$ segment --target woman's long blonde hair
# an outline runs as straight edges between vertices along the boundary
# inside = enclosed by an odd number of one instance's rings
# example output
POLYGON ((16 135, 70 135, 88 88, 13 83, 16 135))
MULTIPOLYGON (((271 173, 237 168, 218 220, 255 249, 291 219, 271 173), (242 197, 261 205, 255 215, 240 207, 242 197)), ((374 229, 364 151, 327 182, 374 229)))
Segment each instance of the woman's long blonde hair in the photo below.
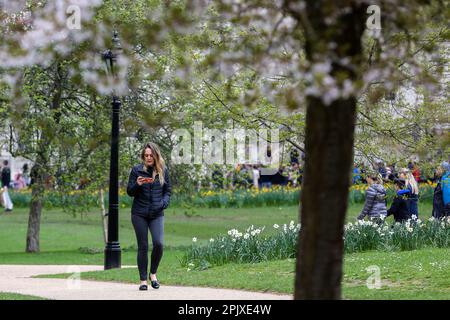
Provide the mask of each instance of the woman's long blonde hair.
POLYGON ((400 169, 400 173, 402 173, 406 175, 405 184, 406 186, 410 185, 412 190, 412 193, 416 195, 419 193, 419 187, 417 182, 409 169, 405 168, 400 169))
POLYGON ((163 185, 165 181, 164 177, 165 163, 165 162, 162 156, 159 148, 157 144, 150 142, 146 144, 142 150, 141 155, 141 159, 144 160, 145 150, 149 148, 152 152, 153 157, 154 161, 154 166, 155 170, 153 170, 153 178, 155 178, 156 174, 158 174, 161 185, 163 185))

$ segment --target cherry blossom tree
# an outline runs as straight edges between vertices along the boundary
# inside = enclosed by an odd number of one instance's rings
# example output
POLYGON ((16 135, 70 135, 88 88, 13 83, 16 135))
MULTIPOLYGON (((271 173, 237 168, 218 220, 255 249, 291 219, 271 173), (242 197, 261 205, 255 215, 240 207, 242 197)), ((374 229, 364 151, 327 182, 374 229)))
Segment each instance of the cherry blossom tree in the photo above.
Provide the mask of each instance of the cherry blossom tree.
MULTIPOLYGON (((426 97, 442 95, 448 82, 442 79, 448 62, 448 29, 445 17, 445 0, 416 0, 405 3, 397 0, 380 0, 375 3, 364 0, 293 0, 139 1, 131 8, 123 1, 78 1, 83 31, 67 28, 67 6, 53 7, 51 2, 34 2, 19 15, 8 15, 1 26, 0 66, 10 87, 14 88, 20 78, 13 72, 34 65, 47 65, 59 57, 77 56, 77 63, 71 66, 70 76, 90 85, 101 94, 115 93, 128 94, 135 89, 145 96, 152 87, 147 82, 168 84, 165 102, 183 101, 171 113, 173 120, 181 113, 195 118, 208 112, 196 113, 196 102, 209 102, 205 105, 216 107, 215 115, 232 116, 246 126, 283 126, 303 140, 306 159, 299 212, 302 227, 298 247, 294 299, 341 299, 343 248, 343 226, 347 208, 350 171, 354 158, 356 121, 365 128, 372 125, 372 132, 384 132, 395 142, 400 133, 391 134, 385 125, 374 125, 382 114, 373 113, 376 107, 385 109, 386 97, 408 86, 419 89, 426 97), (111 33, 114 28, 121 36, 123 52, 118 63, 119 76, 112 80, 105 76, 97 53, 111 46, 111 33), (277 119, 275 109, 295 116, 277 119)), ((445 106, 441 102, 440 115, 445 120, 445 106)), ((421 112, 420 119, 425 119, 425 104, 421 112)), ((149 125, 151 121, 143 117, 141 123, 149 125)), ((356 143, 357 150, 365 150, 361 143, 356 143)), ((362 131, 361 138, 367 139, 367 132, 362 131)), ((408 123, 416 120, 408 116, 408 123)), ((172 121, 182 125, 187 122, 172 121)))

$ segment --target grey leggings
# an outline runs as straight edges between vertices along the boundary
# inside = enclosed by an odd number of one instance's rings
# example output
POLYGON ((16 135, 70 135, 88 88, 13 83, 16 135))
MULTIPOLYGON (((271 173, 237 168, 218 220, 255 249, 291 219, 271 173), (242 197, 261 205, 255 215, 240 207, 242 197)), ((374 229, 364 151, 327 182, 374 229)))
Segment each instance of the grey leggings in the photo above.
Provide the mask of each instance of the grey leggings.
POLYGON ((155 275, 163 253, 164 220, 164 216, 153 218, 132 214, 132 223, 135 230, 138 245, 137 262, 141 281, 147 280, 148 258, 148 230, 150 229, 153 247, 151 255, 151 265, 150 272, 155 275))

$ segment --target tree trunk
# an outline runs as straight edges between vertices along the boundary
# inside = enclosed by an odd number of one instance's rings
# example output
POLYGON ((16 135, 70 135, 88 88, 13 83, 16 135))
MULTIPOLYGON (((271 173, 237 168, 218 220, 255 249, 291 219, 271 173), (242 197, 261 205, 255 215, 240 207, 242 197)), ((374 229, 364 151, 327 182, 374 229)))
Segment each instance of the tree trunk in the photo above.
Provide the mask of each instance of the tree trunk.
MULTIPOLYGON (((31 176, 34 177, 34 183, 32 187, 32 197, 29 215, 28 227, 26 243, 26 252, 40 252, 40 247, 39 241, 40 235, 40 223, 42 208, 43 197, 46 184, 45 177, 49 172, 47 165, 50 163, 49 149, 53 139, 59 135, 57 130, 54 131, 46 127, 40 129, 42 137, 37 142, 37 155, 35 163, 31 171, 31 176)), ((64 76, 63 78, 62 63, 56 63, 55 78, 55 88, 52 94, 50 108, 53 112, 53 118, 57 129, 60 122, 62 113, 61 112, 61 104, 64 76)))
POLYGON ((353 158, 353 141, 356 113, 356 99, 337 101, 329 106, 324 106, 318 98, 311 98, 307 112, 307 119, 305 147, 306 152, 304 177, 301 198, 301 230, 297 255, 297 272, 294 299, 341 299, 341 282, 343 251, 343 228, 348 201, 348 190, 350 183, 350 178, 349 174, 353 158))
MULTIPOLYGON (((350 183, 350 171, 353 159, 353 150, 356 115, 356 92, 346 97, 340 97, 326 106, 323 102, 322 97, 308 96, 307 101, 305 144, 305 165, 301 197, 300 214, 301 231, 299 237, 297 256, 294 299, 340 299, 343 255, 343 230, 348 201, 348 195, 350 183)), ((363 2, 307 0, 305 9, 306 15, 294 10, 293 14, 303 27, 306 57, 311 66, 315 64, 331 64, 330 74, 342 88, 344 79, 357 86, 356 81, 361 78, 362 54, 361 38, 365 28, 366 11, 367 7, 363 2), (341 62, 346 60, 350 65, 341 62), (347 7, 346 11, 341 9, 347 7)))
POLYGON ((104 190, 102 189, 100 189, 100 198, 101 210, 102 224, 103 234, 105 245, 107 244, 107 239, 108 239, 107 235, 108 225, 108 218, 106 212, 104 201, 104 190))
POLYGON ((39 166, 37 163, 33 168, 31 173, 33 177, 34 183, 32 186, 32 196, 29 215, 27 235, 26 244, 26 251, 31 253, 40 251, 40 224, 42 208, 42 199, 44 191, 44 179, 42 175, 42 171, 38 168, 39 166))

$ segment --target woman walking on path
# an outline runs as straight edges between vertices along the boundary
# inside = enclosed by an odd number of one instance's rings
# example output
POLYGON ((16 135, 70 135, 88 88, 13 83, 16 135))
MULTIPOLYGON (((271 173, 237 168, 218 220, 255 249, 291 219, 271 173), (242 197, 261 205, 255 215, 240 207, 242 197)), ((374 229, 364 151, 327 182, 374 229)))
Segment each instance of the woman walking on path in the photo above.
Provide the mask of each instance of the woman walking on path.
POLYGON ((160 285, 157 279, 156 274, 163 252, 164 218, 164 210, 169 206, 171 193, 171 187, 168 170, 162 157, 158 146, 153 143, 146 144, 141 153, 142 164, 137 165, 133 167, 130 173, 127 189, 128 196, 134 197, 132 206, 131 215, 132 222, 136 235, 138 247, 137 260, 141 284, 138 290, 147 290, 148 264, 148 235, 149 229, 151 234, 153 246, 151 256, 150 279, 153 288, 158 289, 160 285))
POLYGON ((418 208, 419 191, 419 187, 417 182, 411 171, 408 169, 404 168, 400 170, 399 178, 405 180, 405 184, 406 188, 411 192, 408 195, 408 199, 407 201, 408 205, 408 209, 411 219, 414 215, 416 219, 417 219, 419 215, 418 208))
POLYGON ((386 191, 382 185, 382 181, 381 176, 374 173, 367 175, 366 180, 369 186, 366 192, 366 196, 364 208, 360 214, 357 218, 359 220, 363 220, 367 216, 371 220, 377 223, 381 223, 387 214, 386 199, 386 191))

